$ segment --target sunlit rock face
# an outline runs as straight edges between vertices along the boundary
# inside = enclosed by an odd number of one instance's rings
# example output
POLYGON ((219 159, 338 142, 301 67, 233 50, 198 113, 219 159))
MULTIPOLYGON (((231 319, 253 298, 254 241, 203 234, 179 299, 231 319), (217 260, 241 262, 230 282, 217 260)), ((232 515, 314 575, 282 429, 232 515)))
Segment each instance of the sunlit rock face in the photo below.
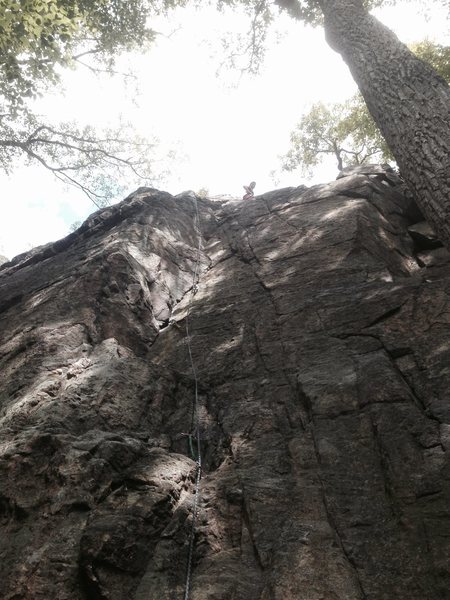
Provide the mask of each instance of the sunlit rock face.
POLYGON ((118 205, 97 212, 69 237, 18 257, 0 269, 0 597, 11 600, 59 599, 168 600, 183 599, 192 513, 195 467, 189 445, 195 385, 186 340, 186 318, 189 307, 192 354, 198 374, 203 473, 192 568, 191 600, 435 600, 448 597, 450 542, 449 450, 450 446, 450 256, 420 219, 399 178, 379 166, 347 171, 335 182, 310 188, 287 188, 244 201, 207 201, 187 192, 178 196, 143 188, 118 205), (197 252, 196 201, 200 217, 201 251, 197 252), (192 293, 193 275, 199 258, 198 291, 192 293))

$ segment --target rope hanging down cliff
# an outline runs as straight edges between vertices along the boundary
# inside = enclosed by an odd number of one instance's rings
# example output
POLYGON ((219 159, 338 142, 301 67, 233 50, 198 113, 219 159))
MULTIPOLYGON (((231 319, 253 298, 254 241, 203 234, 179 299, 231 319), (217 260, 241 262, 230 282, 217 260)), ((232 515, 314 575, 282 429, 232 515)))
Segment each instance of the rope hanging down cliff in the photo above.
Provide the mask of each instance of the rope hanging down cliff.
POLYGON ((192 442, 192 438, 195 438, 197 449, 197 457, 193 456, 196 460, 196 477, 191 530, 190 534, 185 587, 184 600, 189 600, 190 592, 192 567, 193 553, 200 494, 200 484, 202 472, 201 441, 199 409, 198 386, 198 377, 192 352, 189 322, 190 311, 193 298, 197 290, 201 253, 202 235, 201 235, 199 214, 198 209, 197 198, 195 195, 194 200, 195 209, 194 226, 198 239, 197 254, 190 297, 188 303, 185 324, 186 338, 190 363, 193 375, 195 388, 194 391, 194 399, 191 428, 191 432, 189 436, 190 447, 193 454, 192 442))

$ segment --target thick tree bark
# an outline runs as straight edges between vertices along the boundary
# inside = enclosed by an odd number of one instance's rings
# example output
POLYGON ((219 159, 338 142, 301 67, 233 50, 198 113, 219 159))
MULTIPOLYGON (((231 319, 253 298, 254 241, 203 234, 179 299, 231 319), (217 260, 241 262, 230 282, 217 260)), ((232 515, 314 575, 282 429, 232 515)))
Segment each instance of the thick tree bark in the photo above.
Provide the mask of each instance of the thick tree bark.
POLYGON ((331 47, 343 56, 367 104, 368 108, 390 148, 406 181, 415 195, 419 206, 437 231, 443 242, 450 248, 450 89, 446 82, 429 66, 412 54, 393 33, 364 9, 361 0, 319 0, 325 19, 326 38, 331 47))

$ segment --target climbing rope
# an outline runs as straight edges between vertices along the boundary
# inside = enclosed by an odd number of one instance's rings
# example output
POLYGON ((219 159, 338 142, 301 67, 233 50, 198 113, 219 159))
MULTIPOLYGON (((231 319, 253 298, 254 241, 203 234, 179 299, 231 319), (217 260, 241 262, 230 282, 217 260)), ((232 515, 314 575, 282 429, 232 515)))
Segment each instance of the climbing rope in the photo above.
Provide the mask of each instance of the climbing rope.
POLYGON ((191 433, 189 436, 189 445, 193 459, 196 460, 196 478, 192 516, 192 522, 190 535, 185 587, 184 600, 189 600, 190 592, 194 544, 200 496, 200 486, 202 471, 201 442, 197 371, 193 357, 191 345, 191 338, 189 324, 190 311, 193 298, 197 291, 201 253, 202 237, 200 227, 200 221, 197 201, 197 197, 194 197, 195 211, 194 226, 197 236, 198 241, 196 262, 194 271, 190 298, 188 304, 185 322, 185 328, 187 345, 191 368, 194 380, 194 397, 191 426, 191 433), (195 455, 192 441, 195 436, 196 444, 196 457, 195 455))

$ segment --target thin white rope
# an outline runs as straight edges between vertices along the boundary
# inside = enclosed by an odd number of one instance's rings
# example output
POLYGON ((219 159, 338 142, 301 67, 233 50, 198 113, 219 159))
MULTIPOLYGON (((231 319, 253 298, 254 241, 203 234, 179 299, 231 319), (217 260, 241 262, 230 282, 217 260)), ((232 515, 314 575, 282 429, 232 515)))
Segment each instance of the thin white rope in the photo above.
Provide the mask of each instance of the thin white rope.
POLYGON ((191 584, 192 568, 194 544, 200 497, 200 484, 202 472, 201 440, 198 389, 198 381, 197 372, 193 356, 191 344, 191 336, 189 326, 189 319, 192 301, 197 289, 198 280, 201 255, 202 237, 200 227, 200 221, 198 209, 197 198, 194 198, 195 210, 194 226, 197 236, 198 242, 197 251, 197 255, 193 277, 191 293, 188 305, 185 323, 186 336, 189 358, 195 386, 194 392, 193 423, 195 423, 195 434, 197 447, 196 468, 196 479, 192 517, 192 522, 190 535, 185 587, 184 600, 189 600, 191 584))

